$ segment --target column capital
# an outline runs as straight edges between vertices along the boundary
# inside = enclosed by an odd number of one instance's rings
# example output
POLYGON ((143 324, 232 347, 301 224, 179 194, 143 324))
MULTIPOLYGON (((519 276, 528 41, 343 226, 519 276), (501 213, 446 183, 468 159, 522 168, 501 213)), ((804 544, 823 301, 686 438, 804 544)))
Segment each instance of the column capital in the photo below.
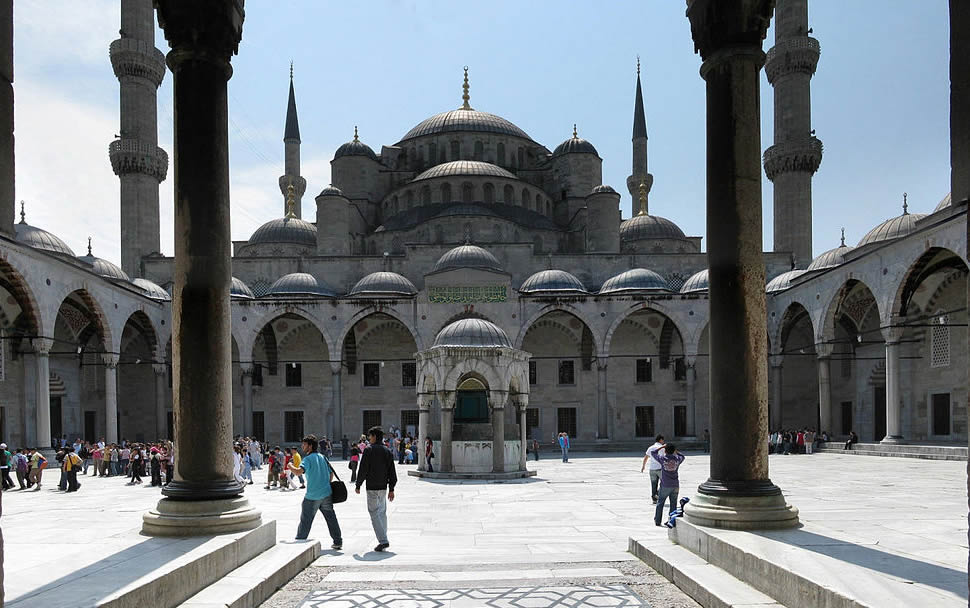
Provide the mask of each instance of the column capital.
POLYGON ((47 338, 31 338, 31 346, 36 354, 40 356, 48 356, 53 345, 53 339, 47 338))
POLYGON ((830 358, 833 352, 834 346, 830 343, 823 343, 816 344, 816 354, 819 359, 826 359, 830 358))
POLYGON ((784 355, 780 354, 773 354, 768 357, 770 367, 779 368, 783 367, 784 361, 784 355))
POLYGON ((249 376, 251 377, 253 375, 255 366, 252 361, 240 361, 239 364, 241 371, 243 377, 249 376))
POLYGON ((172 50, 166 61, 174 73, 183 61, 190 59, 208 61, 225 65, 229 77, 228 64, 231 56, 237 54, 242 35, 242 28, 245 15, 244 0, 213 0, 206 2, 197 2, 189 0, 154 0, 158 21, 172 50))
POLYGON ((695 44, 695 52, 699 53, 703 61, 713 60, 718 52, 731 48, 755 47, 760 51, 762 42, 765 38, 776 0, 738 0, 728 3, 718 0, 687 0, 687 17, 690 21, 692 37, 695 44))
POLYGON ((490 390, 488 391, 490 406, 494 409, 504 409, 506 402, 508 401, 509 395, 508 391, 500 390, 490 390))
POLYGON ((600 355, 595 358, 594 362, 598 371, 605 371, 607 368, 609 359, 607 355, 600 355))
POLYGON ((881 328, 881 332, 886 343, 889 344, 898 344, 902 339, 905 327, 897 325, 892 325, 881 328))
POLYGON ((168 365, 163 363, 161 364, 153 364, 153 370, 155 374, 160 376, 166 374, 168 370, 168 365))
POLYGON ((433 403, 434 397, 435 395, 431 393, 420 393, 417 395, 416 402, 419 410, 426 411, 430 409, 433 403))
POLYGON ((330 368, 332 375, 340 375, 342 372, 342 361, 330 361, 330 368))
POLYGON ((686 355, 684 358, 684 362, 686 367, 692 369, 696 367, 697 359, 697 354, 693 355, 686 355))
POLYGON ((119 362, 119 355, 111 353, 101 353, 101 360, 107 369, 114 370, 116 369, 119 362))
POLYGON ((438 397, 442 410, 453 410, 456 404, 457 395, 456 391, 438 391, 438 397))

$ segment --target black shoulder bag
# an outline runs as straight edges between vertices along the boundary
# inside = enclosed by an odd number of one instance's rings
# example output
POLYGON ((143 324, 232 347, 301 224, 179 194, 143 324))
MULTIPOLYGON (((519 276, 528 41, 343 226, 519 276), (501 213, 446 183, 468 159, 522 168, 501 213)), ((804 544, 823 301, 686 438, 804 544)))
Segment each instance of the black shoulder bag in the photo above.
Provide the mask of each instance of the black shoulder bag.
POLYGON ((345 502, 348 497, 348 492, 344 482, 339 479, 339 477, 327 458, 323 456, 329 468, 333 473, 336 479, 335 481, 331 481, 330 484, 332 495, 332 502, 335 504, 345 502))

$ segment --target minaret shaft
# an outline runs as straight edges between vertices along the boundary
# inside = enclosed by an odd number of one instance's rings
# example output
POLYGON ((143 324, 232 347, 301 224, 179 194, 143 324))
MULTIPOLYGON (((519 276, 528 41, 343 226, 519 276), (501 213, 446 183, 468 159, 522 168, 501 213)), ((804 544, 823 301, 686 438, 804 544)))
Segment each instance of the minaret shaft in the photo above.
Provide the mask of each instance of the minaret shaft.
POLYGON ((284 131, 284 173, 279 179, 279 185, 284 201, 284 217, 291 215, 302 219, 302 198, 306 189, 306 181, 301 175, 300 150, 301 142, 293 78, 293 69, 291 63, 289 89, 284 131))
POLYGON ((648 198, 649 192, 652 186, 653 177, 648 170, 648 140, 641 82, 640 77, 640 67, 638 58, 632 145, 632 173, 627 179, 627 186, 633 200, 633 215, 641 211, 649 213, 648 198))

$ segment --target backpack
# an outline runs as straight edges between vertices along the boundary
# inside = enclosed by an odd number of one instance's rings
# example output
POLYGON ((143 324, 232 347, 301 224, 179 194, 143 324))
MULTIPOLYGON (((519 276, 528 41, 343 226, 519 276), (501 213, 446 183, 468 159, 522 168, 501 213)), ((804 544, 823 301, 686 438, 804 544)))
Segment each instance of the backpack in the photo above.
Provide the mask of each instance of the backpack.
POLYGON ((27 459, 23 455, 19 455, 16 459, 16 463, 17 471, 21 473, 27 473, 27 459))

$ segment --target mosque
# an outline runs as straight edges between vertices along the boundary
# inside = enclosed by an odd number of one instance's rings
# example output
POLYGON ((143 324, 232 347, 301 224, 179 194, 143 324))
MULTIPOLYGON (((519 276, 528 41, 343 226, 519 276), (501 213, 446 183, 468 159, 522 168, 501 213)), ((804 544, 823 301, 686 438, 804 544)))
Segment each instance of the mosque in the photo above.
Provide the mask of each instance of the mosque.
MULTIPOLYGON (((633 103, 631 173, 625 185, 638 213, 622 219, 619 189, 602 183, 602 160, 593 143, 574 133, 552 149, 528 136, 527 128, 473 106, 467 67, 459 105, 441 99, 442 111, 403 131, 398 142, 372 147, 357 133, 334 152, 329 186, 300 173, 301 134, 292 72, 283 131, 284 157, 279 218, 270 218, 245 241, 233 242, 231 304, 234 432, 292 446, 306 433, 349 438, 378 423, 432 436, 441 446, 455 441, 444 470, 477 466, 457 443, 508 440, 491 448, 495 471, 522 470, 526 438, 549 443, 560 430, 569 433, 577 447, 630 447, 659 433, 688 441, 709 428, 708 263, 701 236, 685 234, 673 220, 650 214, 647 123, 638 68, 633 103), (316 218, 301 218, 301 201, 309 187, 316 195, 316 218)), ((775 243, 765 253, 771 427, 814 427, 841 438, 854 429, 864 441, 967 441, 967 348, 966 201, 886 201, 895 211, 852 246, 832 228, 832 248, 812 259, 811 177, 821 166, 823 147, 812 131, 809 90, 821 51, 808 32, 806 14, 778 15, 779 36, 764 67, 776 98, 775 142, 764 152, 764 170, 774 184, 775 243)), ((148 440, 172 435, 171 306, 175 258, 159 253, 158 184, 167 177, 168 155, 157 146, 155 93, 165 74, 164 56, 155 47, 153 14, 126 2, 121 37, 109 45, 112 65, 121 85, 121 136, 109 145, 109 159, 121 182, 122 266, 87 252, 79 257, 59 237, 29 223, 29 208, 0 234, 0 434, 9 445, 46 445, 52 437, 148 440)))

